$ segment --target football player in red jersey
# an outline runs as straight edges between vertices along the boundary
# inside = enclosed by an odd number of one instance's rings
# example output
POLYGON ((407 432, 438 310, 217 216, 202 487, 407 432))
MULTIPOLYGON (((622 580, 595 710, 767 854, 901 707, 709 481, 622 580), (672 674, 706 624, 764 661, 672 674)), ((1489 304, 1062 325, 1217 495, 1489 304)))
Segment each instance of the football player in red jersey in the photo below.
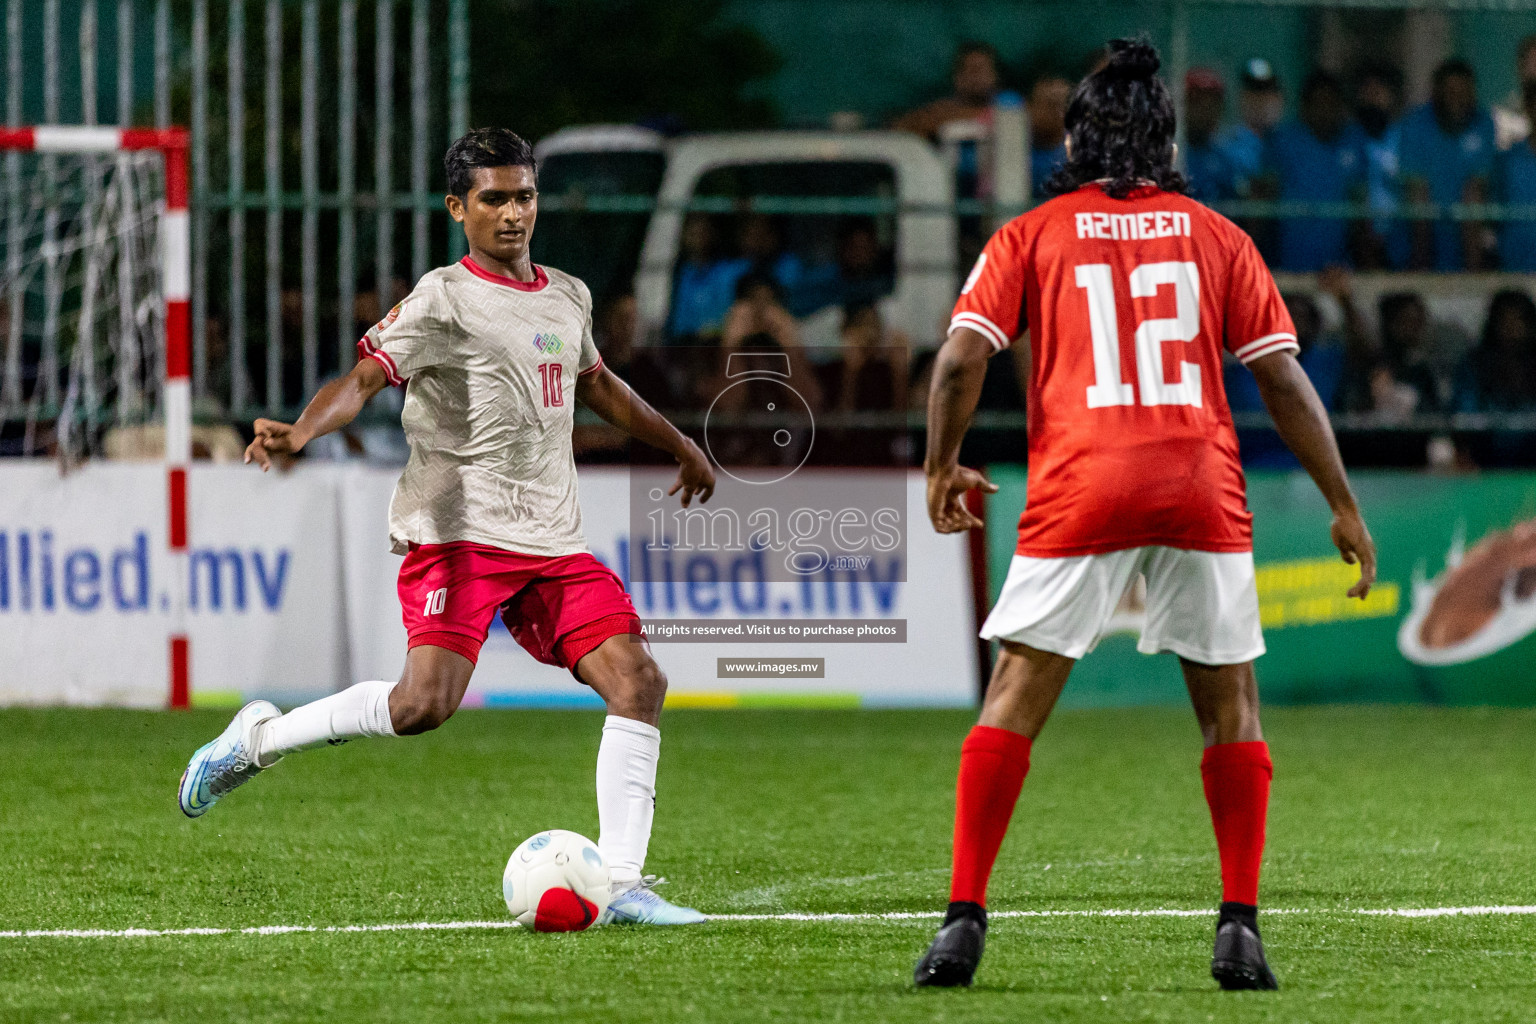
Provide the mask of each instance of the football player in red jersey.
POLYGON ((929 515, 938 532, 960 532, 981 525, 963 504, 966 491, 997 489, 957 459, 991 353, 1019 344, 1031 360, 1028 409, 1028 496, 1011 569, 981 633, 1001 646, 978 722, 963 743, 957 790, 951 897, 945 922, 915 972, 917 985, 968 985, 980 960, 986 928, 985 889, 1027 770, 1031 746, 1078 659, 1092 650, 1134 575, 1145 576, 1147 619, 1138 648, 1178 654, 1205 745, 1201 769, 1221 862, 1222 889, 1212 973, 1223 988, 1275 988, 1257 926, 1258 880, 1272 767, 1261 732, 1253 660, 1263 652, 1243 471, 1220 372, 1224 350, 1250 367, 1278 431, 1320 489, 1333 512, 1331 540, 1361 576, 1348 595, 1363 598, 1375 580, 1375 548, 1352 495, 1324 408, 1298 362, 1294 325, 1252 241, 1231 222, 1183 195, 1184 179, 1174 168, 1174 112, 1154 48, 1144 40, 1116 40, 1108 63, 1076 87, 1067 110, 1068 161, 1046 186, 1055 198, 1005 225, 992 237, 964 285, 932 377, 925 465, 929 515))

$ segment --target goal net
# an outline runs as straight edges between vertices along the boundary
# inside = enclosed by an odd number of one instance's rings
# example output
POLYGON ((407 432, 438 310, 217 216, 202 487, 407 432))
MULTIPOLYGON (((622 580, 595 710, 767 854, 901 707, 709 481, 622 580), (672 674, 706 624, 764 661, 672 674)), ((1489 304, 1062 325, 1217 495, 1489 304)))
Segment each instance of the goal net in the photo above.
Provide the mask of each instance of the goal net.
POLYGON ((110 429, 159 421, 163 397, 165 317, 161 223, 166 204, 165 161, 160 151, 57 152, 11 149, 0 158, 4 183, 0 196, 0 245, 3 249, 4 281, 0 296, 0 435, 9 454, 55 455, 67 466, 101 452, 110 429))

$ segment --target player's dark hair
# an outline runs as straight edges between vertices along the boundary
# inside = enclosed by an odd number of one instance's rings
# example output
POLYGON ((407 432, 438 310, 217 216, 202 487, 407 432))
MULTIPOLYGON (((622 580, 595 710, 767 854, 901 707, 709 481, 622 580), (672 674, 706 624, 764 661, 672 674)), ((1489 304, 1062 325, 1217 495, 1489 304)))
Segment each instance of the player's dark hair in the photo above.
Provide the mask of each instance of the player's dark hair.
POLYGON ((1332 92, 1338 99, 1343 100, 1345 93, 1343 82, 1338 76, 1328 71, 1319 69, 1312 72, 1305 79, 1301 90, 1300 97, 1303 103, 1310 102, 1318 92, 1332 92))
POLYGON ((480 168, 511 166, 526 166, 532 169, 537 181, 537 164, 530 144, 508 128, 475 128, 453 142, 445 153, 444 162, 449 193, 464 199, 473 185, 474 170, 480 168))
POLYGON ((1476 76, 1471 64, 1459 57, 1452 57, 1443 61, 1435 68, 1432 78, 1432 85, 1437 87, 1445 80, 1452 77, 1462 77, 1475 82, 1476 76))
POLYGON ((1504 289, 1496 293, 1491 299, 1480 340, 1481 346, 1486 349, 1492 349, 1495 344, 1498 318, 1508 309, 1513 310, 1520 319, 1528 338, 1536 338, 1536 302, 1524 291, 1517 289, 1504 289))
POLYGON ((1385 85, 1396 95, 1401 97, 1404 85, 1404 79, 1401 70, 1394 65, 1384 61, 1368 61, 1359 70, 1357 77, 1357 82, 1376 81, 1385 85))
POLYGON ((1133 189, 1148 181, 1169 192, 1183 192, 1187 186, 1186 178, 1173 168, 1175 121, 1174 107, 1168 89, 1156 75, 1161 63, 1157 52, 1145 36, 1132 39, 1116 39, 1109 44, 1109 62, 1077 84, 1069 100, 1064 122, 1071 145, 1069 158, 1044 185, 1047 195, 1063 195, 1093 181, 1106 180, 1105 192, 1113 198, 1125 199, 1133 189))
POLYGON ((960 43, 955 52, 951 65, 951 75, 957 73, 967 58, 973 55, 979 54, 987 56, 995 67, 1000 63, 999 54, 995 47, 983 41, 970 40, 960 43))
POLYGON ((777 280, 769 273, 759 270, 753 270, 744 274, 737 280, 734 290, 734 298, 738 301, 744 300, 753 292, 761 288, 767 288, 771 293, 775 302, 782 303, 783 299, 782 290, 777 280))

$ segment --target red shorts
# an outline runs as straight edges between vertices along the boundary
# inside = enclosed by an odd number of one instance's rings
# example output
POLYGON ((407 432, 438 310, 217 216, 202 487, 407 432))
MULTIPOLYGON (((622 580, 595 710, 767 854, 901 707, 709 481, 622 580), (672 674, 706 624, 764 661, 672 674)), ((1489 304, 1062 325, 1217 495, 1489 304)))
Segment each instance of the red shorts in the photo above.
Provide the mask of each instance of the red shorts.
POLYGON ((612 636, 643 633, 635 609, 617 576, 588 552, 556 557, 533 556, 466 541, 427 545, 412 544, 399 573, 398 589, 409 647, 424 645, 442 647, 475 661, 497 611, 514 639, 539 661, 572 670, 581 658, 612 636))

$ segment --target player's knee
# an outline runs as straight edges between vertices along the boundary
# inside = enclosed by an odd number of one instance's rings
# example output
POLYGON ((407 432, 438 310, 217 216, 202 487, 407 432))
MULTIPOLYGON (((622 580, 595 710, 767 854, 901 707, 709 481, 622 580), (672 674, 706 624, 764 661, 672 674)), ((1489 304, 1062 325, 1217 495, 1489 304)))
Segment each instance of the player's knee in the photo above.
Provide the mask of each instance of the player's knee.
POLYGON ((412 686, 403 688, 404 692, 398 694, 398 699, 392 699, 390 708, 392 723, 398 735, 414 735, 434 730, 446 722, 456 710, 456 704, 446 687, 412 686))
POLYGON ((648 717, 658 714, 664 701, 667 685, 666 676, 654 660, 647 656, 641 659, 626 673, 619 693, 620 701, 630 710, 648 717))

